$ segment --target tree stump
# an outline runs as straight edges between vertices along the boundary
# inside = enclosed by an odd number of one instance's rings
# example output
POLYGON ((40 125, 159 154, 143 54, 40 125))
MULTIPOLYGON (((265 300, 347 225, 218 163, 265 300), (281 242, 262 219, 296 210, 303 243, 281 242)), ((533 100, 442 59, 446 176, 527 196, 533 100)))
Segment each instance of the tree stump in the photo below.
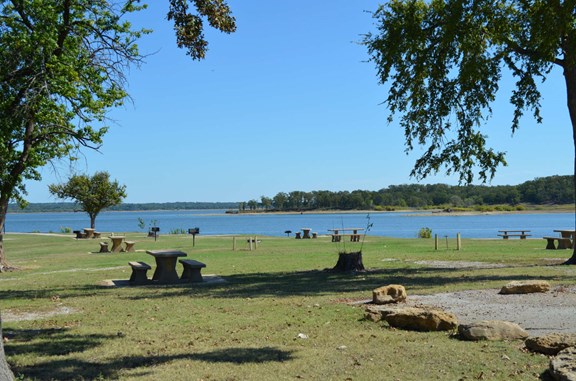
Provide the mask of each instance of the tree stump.
POLYGON ((331 270, 339 272, 360 272, 365 271, 362 258, 362 251, 348 253, 346 252, 340 252, 337 264, 336 263, 335 267, 331 270))

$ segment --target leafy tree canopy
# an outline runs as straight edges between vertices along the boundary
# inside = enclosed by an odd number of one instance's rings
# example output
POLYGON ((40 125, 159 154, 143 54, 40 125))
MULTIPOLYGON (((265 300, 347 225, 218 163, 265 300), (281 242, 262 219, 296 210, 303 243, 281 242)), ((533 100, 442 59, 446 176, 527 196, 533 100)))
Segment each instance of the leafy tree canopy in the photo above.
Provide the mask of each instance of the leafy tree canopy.
MULTIPOLYGON (((99 149, 108 128, 105 123, 107 112, 112 108, 121 105, 127 96, 125 74, 130 66, 143 62, 135 41, 149 30, 134 30, 128 20, 128 14, 146 8, 137 0, 112 1, 108 0, 0 0, 0 114, 0 271, 7 267, 2 240, 2 234, 8 203, 13 200, 25 206, 25 181, 42 179, 38 169, 55 160, 66 158, 74 160, 81 148, 99 149)), ((193 59, 203 58, 208 47, 203 34, 202 19, 207 19, 209 25, 226 32, 235 31, 235 21, 224 0, 169 0, 170 9, 168 18, 174 22, 178 45, 187 49, 193 59), (190 11, 190 5, 196 8, 198 15, 190 11)))
POLYGON ((186 49, 188 55, 195 59, 201 59, 205 58, 208 44, 204 36, 203 30, 204 28, 203 19, 207 20, 210 26, 226 33, 233 33, 236 29, 236 23, 230 8, 224 0, 170 0, 169 12, 167 16, 169 20, 173 20, 177 41, 178 47, 186 49), (189 3, 193 3, 196 9, 197 13, 190 12, 189 3))
POLYGON ((568 93, 568 105, 574 128, 576 117, 576 5, 574 1, 440 0, 392 0, 381 6, 374 14, 378 27, 378 33, 366 35, 364 41, 376 66, 380 82, 389 84, 390 89, 385 102, 391 111, 390 121, 395 113, 400 115, 400 123, 405 132, 407 151, 411 151, 415 144, 425 146, 425 152, 416 162, 411 174, 417 178, 423 178, 445 167, 447 173, 458 173, 461 182, 471 183, 476 175, 484 182, 492 179, 498 166, 506 165, 505 154, 487 147, 486 137, 478 130, 491 116, 491 103, 495 100, 503 70, 508 69, 517 80, 510 99, 515 111, 511 122, 513 133, 518 127, 522 116, 527 110, 540 123, 540 94, 537 85, 550 71, 554 65, 562 66, 568 93))

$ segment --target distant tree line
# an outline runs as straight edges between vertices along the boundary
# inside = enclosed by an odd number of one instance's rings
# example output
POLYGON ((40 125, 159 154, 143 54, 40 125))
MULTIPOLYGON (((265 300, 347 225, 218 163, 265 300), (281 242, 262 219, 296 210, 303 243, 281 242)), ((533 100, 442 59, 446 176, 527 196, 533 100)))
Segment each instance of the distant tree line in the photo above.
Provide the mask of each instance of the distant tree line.
POLYGON ((260 200, 252 200, 239 203, 239 211, 296 211, 319 210, 391 210, 403 208, 480 208, 484 206, 507 205, 514 207, 523 204, 543 205, 548 204, 570 204, 575 202, 573 176, 551 176, 535 179, 516 186, 478 186, 474 185, 460 186, 452 186, 444 184, 424 185, 417 184, 403 185, 396 185, 376 191, 368 191, 362 190, 333 192, 329 191, 314 191, 310 192, 294 191, 287 193, 281 192, 272 197, 262 196, 260 200))
MULTIPOLYGON (((111 211, 140 211, 163 210, 182 210, 205 209, 236 209, 239 202, 171 202, 169 203, 125 203, 105 209, 111 211)), ((81 211, 75 202, 57 202, 55 203, 30 203, 23 210, 16 204, 9 204, 8 212, 14 213, 19 212, 31 213, 38 212, 68 212, 81 211)))
MULTIPOLYGON (((308 192, 299 191, 281 192, 273 197, 262 196, 260 200, 252 200, 245 202, 181 202, 159 203, 125 203, 106 209, 112 211, 188 210, 197 209, 222 209, 248 211, 298 211, 321 210, 392 210, 404 208, 479 208, 500 205, 509 205, 513 207, 523 204, 543 205, 568 204, 574 203, 573 176, 551 176, 539 178, 514 186, 486 186, 482 185, 452 186, 444 184, 423 185, 419 184, 395 185, 376 191, 359 190, 334 192, 325 190, 308 192)), ((65 212, 80 211, 74 202, 56 202, 54 203, 30 203, 22 210, 15 204, 9 204, 8 212, 65 212)))

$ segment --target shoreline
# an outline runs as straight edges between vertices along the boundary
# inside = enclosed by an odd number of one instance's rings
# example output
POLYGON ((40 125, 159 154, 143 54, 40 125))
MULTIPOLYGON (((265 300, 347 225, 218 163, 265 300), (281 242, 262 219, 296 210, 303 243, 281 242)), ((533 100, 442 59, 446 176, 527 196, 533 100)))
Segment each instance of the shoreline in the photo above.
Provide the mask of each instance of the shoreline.
POLYGON ((443 209, 401 209, 390 211, 362 210, 333 210, 311 211, 261 211, 248 211, 227 214, 240 215, 293 215, 316 214, 378 214, 409 213, 416 216, 439 216, 470 215, 488 215, 511 214, 537 214, 560 213, 576 213, 574 208, 552 208, 548 209, 530 209, 505 211, 507 210, 481 211, 469 210, 463 211, 447 211, 443 209))
MULTIPOLYGON (((165 212, 206 211, 205 215, 220 215, 220 213, 212 213, 216 210, 225 212, 222 214, 237 215, 293 215, 316 214, 378 214, 409 213, 413 215, 420 215, 424 216, 431 215, 437 216, 472 215, 520 214, 570 213, 576 213, 576 207, 558 206, 559 207, 528 208, 521 210, 490 210, 486 211, 468 210, 460 210, 446 211, 446 209, 407 209, 385 210, 317 210, 295 211, 266 211, 262 210, 258 211, 232 211, 229 209, 165 209, 143 210, 104 210, 100 213, 136 213, 165 212)), ((82 211, 72 211, 66 210, 60 211, 52 210, 50 211, 36 211, 32 212, 18 211, 16 212, 12 211, 5 213, 8 215, 14 214, 18 215, 33 214, 72 213, 87 213, 82 211)))

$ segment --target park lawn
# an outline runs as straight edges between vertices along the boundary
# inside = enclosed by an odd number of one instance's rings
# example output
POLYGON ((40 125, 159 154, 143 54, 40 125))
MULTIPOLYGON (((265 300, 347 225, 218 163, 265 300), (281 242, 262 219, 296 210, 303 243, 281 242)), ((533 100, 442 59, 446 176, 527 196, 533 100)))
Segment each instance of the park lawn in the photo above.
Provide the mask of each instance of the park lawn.
POLYGON ((329 237, 307 240, 279 237, 261 237, 257 250, 249 251, 246 237, 236 237, 236 251, 232 251, 233 237, 197 236, 194 248, 191 235, 161 235, 156 241, 139 233, 128 233, 127 239, 136 241, 137 253, 99 254, 99 240, 75 240, 69 235, 7 234, 4 242, 9 261, 20 270, 0 275, 2 290, 1 311, 7 316, 36 317, 29 320, 11 320, 3 322, 7 358, 18 380, 415 380, 427 379, 450 380, 520 380, 539 379, 548 367, 548 358, 524 351, 522 342, 467 342, 456 339, 449 333, 419 333, 392 329, 384 323, 374 323, 363 319, 363 308, 345 301, 369 299, 374 288, 387 284, 404 284, 409 294, 428 294, 469 289, 498 288, 511 280, 532 279, 548 280, 553 286, 572 285, 576 282, 572 266, 551 266, 549 257, 568 258, 570 251, 546 251, 543 239, 513 240, 462 240, 462 249, 457 252, 455 240, 443 241, 435 251, 433 239, 401 239, 367 236, 362 247, 364 262, 369 271, 357 274, 338 274, 324 270, 335 265, 339 251, 360 250, 358 243, 331 243, 329 237), (144 250, 175 249, 187 252, 189 257, 207 263, 203 275, 216 274, 227 282, 189 285, 121 287, 110 286, 110 280, 127 280, 131 274, 127 261, 138 260, 154 265, 153 259, 144 250), (494 269, 441 269, 428 267, 422 261, 476 261, 512 265, 494 269))

